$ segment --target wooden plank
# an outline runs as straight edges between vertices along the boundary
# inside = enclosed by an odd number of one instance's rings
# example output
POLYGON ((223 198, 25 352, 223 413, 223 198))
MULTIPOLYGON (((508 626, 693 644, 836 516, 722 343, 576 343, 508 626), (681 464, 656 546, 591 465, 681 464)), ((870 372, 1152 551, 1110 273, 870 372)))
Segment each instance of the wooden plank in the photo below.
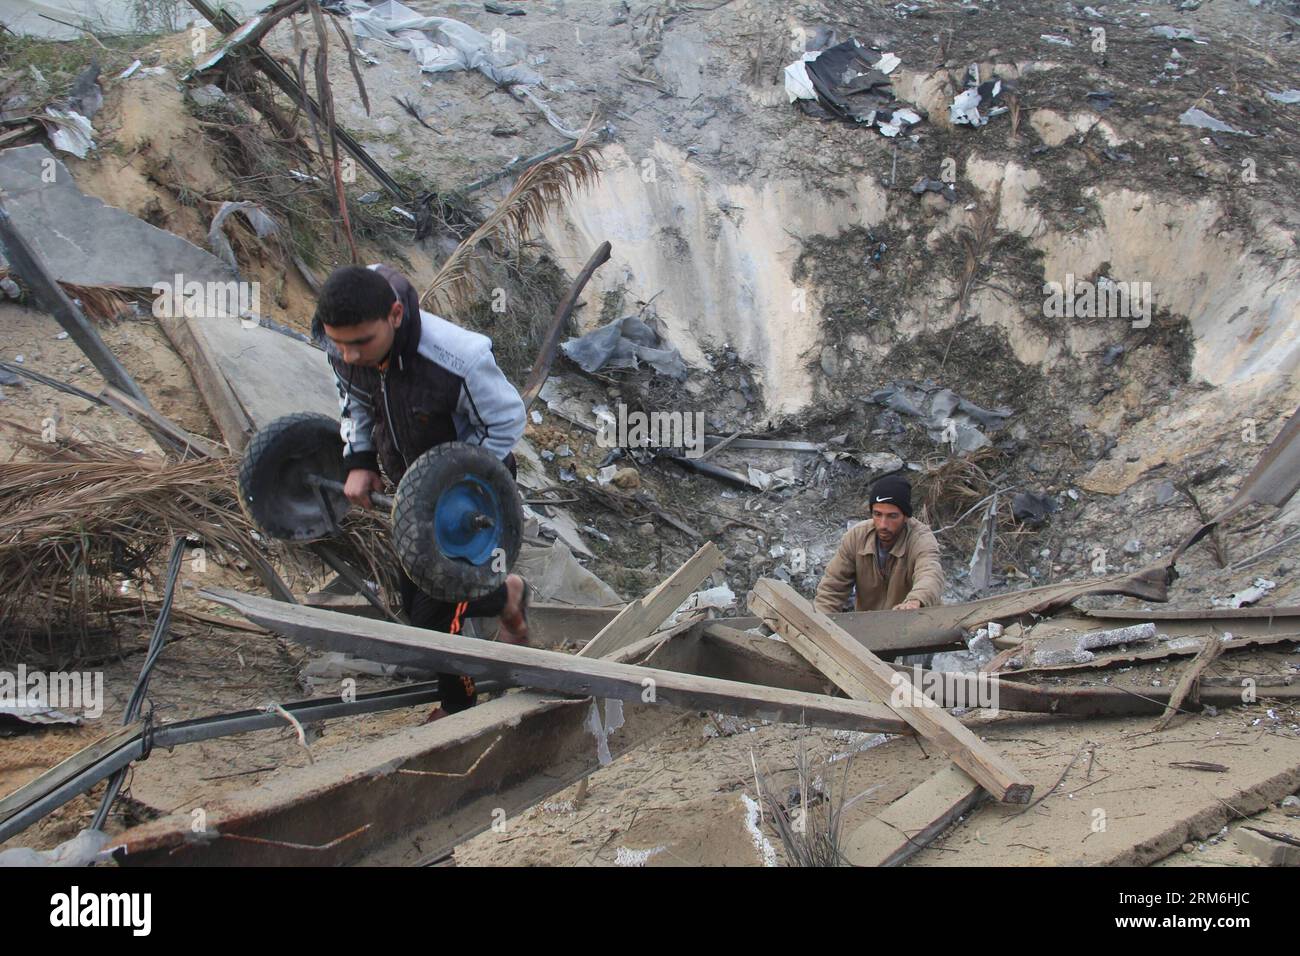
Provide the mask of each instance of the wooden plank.
POLYGON ((68 296, 21 234, 4 206, 0 203, 0 244, 12 272, 28 285, 42 308, 54 317, 109 384, 129 395, 146 408, 152 407, 143 391, 105 343, 94 326, 68 296))
POLYGON ((242 454, 254 430, 250 419, 221 370, 216 358, 201 335, 197 334, 183 315, 169 318, 159 316, 156 320, 187 366, 204 401, 226 444, 234 454, 242 454))
POLYGON ((107 385, 98 396, 103 403, 135 421, 148 431, 162 444, 181 454, 193 453, 210 458, 219 458, 228 454, 225 449, 203 438, 190 433, 151 408, 145 407, 130 396, 111 385, 107 385))
POLYGON ((1189 698, 1195 703, 1199 703, 1199 696, 1197 692, 1198 681, 1203 672, 1220 654, 1224 648, 1224 642, 1217 637, 1211 636, 1205 640, 1202 648, 1185 672, 1181 675, 1171 694, 1165 709, 1153 728, 1158 731, 1167 728, 1180 709, 1181 705, 1189 698))
POLYGON ((917 787, 889 805, 848 835, 842 851, 850 865, 884 867, 898 866, 931 842, 959 817, 968 812, 984 799, 985 790, 958 766, 949 763, 917 787))
POLYGON ((629 603, 578 653, 580 657, 603 657, 635 641, 647 636, 681 605, 706 577, 726 563, 723 554, 712 542, 707 542, 686 562, 644 598, 629 603))
POLYGON ((871 653, 783 582, 760 578, 750 600, 794 649, 814 661, 832 659, 836 670, 829 674, 845 692, 860 700, 875 698, 891 702, 891 706, 913 729, 930 740, 1001 802, 1028 803, 1034 787, 1019 771, 943 709, 937 706, 909 682, 901 683, 894 677, 895 670, 871 653))
POLYGON ((1233 624, 1240 624, 1242 619, 1264 618, 1279 621, 1289 618, 1300 618, 1300 606, 1293 605, 1281 606, 1264 605, 1238 608, 1215 608, 1202 610, 1190 609, 1091 609, 1081 613, 1088 618, 1141 621, 1192 621, 1214 626, 1221 629, 1231 629, 1233 624))
POLYGON ((911 733, 906 721, 879 705, 589 659, 529 647, 470 640, 435 631, 304 607, 222 589, 203 589, 201 596, 235 609, 255 623, 304 644, 324 650, 348 652, 370 661, 467 675, 476 680, 495 679, 511 686, 640 702, 648 691, 654 702, 681 709, 705 709, 777 722, 890 733, 911 733))

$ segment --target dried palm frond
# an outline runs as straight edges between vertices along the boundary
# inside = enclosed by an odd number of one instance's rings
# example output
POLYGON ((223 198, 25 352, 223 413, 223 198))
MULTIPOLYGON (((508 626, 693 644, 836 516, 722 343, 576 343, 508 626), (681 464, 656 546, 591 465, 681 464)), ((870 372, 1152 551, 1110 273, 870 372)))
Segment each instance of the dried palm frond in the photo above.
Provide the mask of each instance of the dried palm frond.
POLYGON ((111 321, 119 319, 132 312, 132 302, 144 299, 146 294, 137 289, 117 286, 82 286, 66 283, 59 283, 70 297, 79 301, 82 311, 90 318, 103 321, 111 321))
POLYGON ((565 152, 538 162, 524 172, 504 199, 472 234, 452 252, 421 297, 421 304, 432 309, 441 306, 452 312, 458 311, 473 292, 470 273, 476 248, 489 239, 518 242, 540 226, 548 214, 568 200, 576 189, 588 187, 599 173, 597 159, 600 143, 594 131, 594 116, 572 148, 565 152))
POLYGON ((984 499, 994 489, 994 482, 987 469, 1002 459, 1004 454, 992 445, 959 456, 924 461, 925 469, 915 481, 913 502, 918 514, 925 513, 923 520, 936 526, 949 523, 974 503, 984 499))
MULTIPOLYGON (((135 454, 103 442, 45 443, 23 426, 2 422, 16 433, 15 446, 27 459, 0 463, 0 650, 0 659, 31 660, 34 653, 44 660, 76 660, 89 650, 87 639, 94 633, 115 633, 123 585, 129 581, 137 594, 156 583, 151 566, 177 536, 186 535, 203 548, 204 559, 219 564, 261 559, 265 549, 254 536, 255 526, 238 504, 236 488, 237 459, 207 458, 178 461, 135 454)), ((381 520, 364 517, 346 523, 347 534, 335 546, 359 565, 371 579, 385 583, 395 565, 381 520)))

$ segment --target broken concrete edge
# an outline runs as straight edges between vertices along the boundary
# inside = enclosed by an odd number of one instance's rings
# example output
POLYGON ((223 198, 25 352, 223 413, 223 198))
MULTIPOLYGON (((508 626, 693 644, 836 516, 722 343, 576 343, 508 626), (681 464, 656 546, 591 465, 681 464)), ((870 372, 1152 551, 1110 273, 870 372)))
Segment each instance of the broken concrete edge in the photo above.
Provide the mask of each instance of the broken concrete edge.
POLYGON ((1295 764, 1256 784, 1235 793, 1230 804, 1220 799, 1170 823, 1160 834, 1133 847, 1124 849, 1101 859, 1081 857, 1062 864, 1073 866, 1145 866, 1165 858, 1178 851, 1185 843, 1198 841, 1217 833, 1230 822, 1257 814, 1300 788, 1300 764, 1295 764))

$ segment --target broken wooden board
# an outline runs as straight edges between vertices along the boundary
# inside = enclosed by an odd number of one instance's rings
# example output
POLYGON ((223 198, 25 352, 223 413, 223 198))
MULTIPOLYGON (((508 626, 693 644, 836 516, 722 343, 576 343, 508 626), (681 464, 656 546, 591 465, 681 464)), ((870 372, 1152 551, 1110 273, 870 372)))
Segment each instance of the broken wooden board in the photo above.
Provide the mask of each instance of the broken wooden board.
POLYGON ((241 454, 255 430, 247 413, 236 396, 205 336, 201 336, 194 330, 194 324, 183 316, 157 318, 158 324, 184 362, 207 409, 221 434, 226 446, 235 454, 241 454))
POLYGON ((1164 711, 1154 727, 1155 730, 1164 730, 1180 710, 1186 699, 1199 710, 1199 680, 1206 668, 1219 656, 1223 649, 1225 643, 1217 637, 1210 637, 1203 642, 1202 649, 1187 669, 1180 676, 1178 682, 1174 688, 1164 711))
POLYGON ((635 641, 647 636, 681 605, 706 577, 726 563, 723 554, 712 542, 708 542, 670 576, 643 598, 629 603, 579 652, 579 657, 604 657, 635 641))
POLYGON ((640 702, 649 693, 654 703, 682 709, 709 709, 776 722, 893 733, 910 733, 907 723, 887 708, 878 705, 613 663, 605 660, 581 658, 530 647, 472 640, 431 630, 349 616, 222 589, 204 589, 200 595, 236 610, 257 624, 300 643, 327 651, 340 651, 379 663, 465 674, 476 680, 498 680, 509 686, 640 702))
POLYGON ((882 867, 898 866, 929 844, 950 825, 977 805, 986 795, 984 789, 959 767, 950 763, 917 787, 887 806, 847 836, 843 850, 846 862, 852 865, 882 867))
POLYGON ((751 600, 779 634, 847 693, 861 700, 873 697, 890 702, 890 707, 920 735, 935 744, 1001 802, 1028 803, 1034 788, 1016 768, 980 740, 952 716, 928 699, 908 681, 895 678, 895 670, 863 647, 785 583, 762 578, 755 584, 751 600))

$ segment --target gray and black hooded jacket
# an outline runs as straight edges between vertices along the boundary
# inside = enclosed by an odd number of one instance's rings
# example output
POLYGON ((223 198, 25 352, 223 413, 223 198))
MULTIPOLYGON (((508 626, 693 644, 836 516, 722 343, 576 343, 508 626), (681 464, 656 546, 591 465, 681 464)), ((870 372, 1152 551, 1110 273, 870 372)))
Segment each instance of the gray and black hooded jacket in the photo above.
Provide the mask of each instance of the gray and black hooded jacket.
POLYGON ((341 425, 346 467, 380 470, 395 484, 412 462, 429 448, 452 440, 483 446, 505 461, 525 429, 525 409, 520 395, 495 363, 491 339, 420 309, 417 292, 400 272, 383 265, 371 266, 389 281, 405 310, 384 370, 345 364, 316 321, 312 331, 325 343, 340 395, 341 425))

